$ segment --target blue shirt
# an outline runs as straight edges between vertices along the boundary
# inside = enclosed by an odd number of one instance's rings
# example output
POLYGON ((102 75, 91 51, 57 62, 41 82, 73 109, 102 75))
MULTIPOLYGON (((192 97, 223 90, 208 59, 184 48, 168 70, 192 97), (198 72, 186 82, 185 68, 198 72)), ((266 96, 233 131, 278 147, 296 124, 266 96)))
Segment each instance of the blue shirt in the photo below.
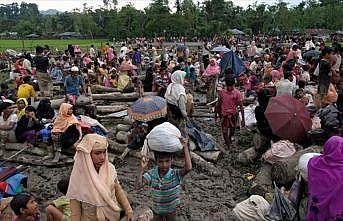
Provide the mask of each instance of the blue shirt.
POLYGON ((180 188, 181 178, 180 174, 181 174, 180 170, 170 168, 166 175, 161 179, 158 172, 158 166, 153 169, 148 171, 143 176, 148 182, 151 189, 153 202, 153 206, 152 208, 153 212, 159 215, 165 215, 170 214, 176 212, 176 208, 180 203, 180 188))
POLYGON ((82 76, 79 75, 75 78, 74 78, 70 75, 68 75, 65 80, 64 86, 66 87, 66 92, 67 94, 79 96, 80 94, 80 86, 83 86, 83 80, 82 76))

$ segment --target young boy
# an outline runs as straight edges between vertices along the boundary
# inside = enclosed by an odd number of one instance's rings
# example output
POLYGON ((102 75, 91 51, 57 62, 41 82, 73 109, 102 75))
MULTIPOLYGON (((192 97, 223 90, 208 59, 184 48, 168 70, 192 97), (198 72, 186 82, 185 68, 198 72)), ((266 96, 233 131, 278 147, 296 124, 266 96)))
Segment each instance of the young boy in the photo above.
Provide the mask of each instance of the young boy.
POLYGON ((71 210, 70 209, 70 200, 65 197, 66 194, 68 189, 69 183, 69 179, 62 179, 57 183, 57 187, 58 189, 63 195, 52 202, 46 209, 46 221, 70 221, 71 210))
POLYGON ((221 120, 221 124, 224 140, 229 150, 231 145, 231 140, 234 135, 235 129, 237 125, 238 113, 238 106, 241 112, 242 121, 241 123, 243 128, 245 126, 243 102, 242 96, 240 92, 235 87, 235 80, 232 78, 228 78, 225 80, 226 88, 222 89, 219 93, 219 100, 217 108, 218 113, 221 120))
POLYGON ((171 166, 173 159, 173 153, 159 152, 154 152, 154 154, 157 166, 147 172, 142 176, 144 170, 147 166, 147 162, 142 160, 139 168, 137 172, 136 188, 139 189, 143 186, 143 182, 151 187, 152 194, 153 204, 154 221, 176 221, 176 213, 177 207, 180 203, 180 185, 182 177, 186 175, 192 168, 190 153, 188 147, 187 141, 183 141, 183 145, 185 161, 185 165, 183 170, 177 169, 172 169, 171 166))
POLYGON ((37 202, 35 200, 33 196, 28 193, 21 193, 21 194, 14 196, 10 204, 11 208, 15 214, 16 216, 14 220, 12 221, 39 221, 40 219, 40 215, 37 202))

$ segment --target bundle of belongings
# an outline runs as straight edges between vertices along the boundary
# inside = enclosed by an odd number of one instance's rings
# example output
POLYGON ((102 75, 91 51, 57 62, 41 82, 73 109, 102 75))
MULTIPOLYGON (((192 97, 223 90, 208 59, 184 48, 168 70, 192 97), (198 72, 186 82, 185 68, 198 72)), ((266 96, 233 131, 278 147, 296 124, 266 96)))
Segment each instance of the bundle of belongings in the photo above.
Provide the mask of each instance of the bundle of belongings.
POLYGON ((334 105, 330 104, 325 107, 320 109, 317 114, 321 121, 322 128, 326 130, 330 130, 334 128, 338 128, 341 127, 342 123, 342 114, 334 105))
POLYGON ((180 140, 182 138, 180 130, 172 124, 168 122, 165 122, 153 128, 149 134, 147 135, 141 152, 142 160, 148 162, 149 158, 153 158, 150 151, 164 152, 173 153, 181 151, 183 148, 183 146, 180 140), (165 138, 168 137, 168 139, 165 138))

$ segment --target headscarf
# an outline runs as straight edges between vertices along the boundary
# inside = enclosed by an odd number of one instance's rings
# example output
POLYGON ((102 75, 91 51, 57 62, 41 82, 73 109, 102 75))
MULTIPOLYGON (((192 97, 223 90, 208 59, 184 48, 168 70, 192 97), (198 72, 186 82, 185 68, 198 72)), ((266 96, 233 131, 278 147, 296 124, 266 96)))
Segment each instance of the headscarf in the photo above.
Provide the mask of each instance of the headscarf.
POLYGON ((186 92, 184 87, 183 85, 186 72, 178 70, 179 71, 175 71, 171 76, 171 81, 173 82, 169 84, 166 91, 165 96, 166 102, 177 106, 179 106, 179 100, 182 95, 186 96, 186 92))
POLYGON ((108 146, 107 138, 96 134, 86 134, 76 148, 76 153, 74 157, 74 164, 70 178, 68 191, 66 196, 70 199, 72 199, 87 203, 97 207, 97 220, 119 220, 119 214, 121 210, 115 197, 115 193, 112 192, 114 183, 117 178, 117 173, 114 165, 109 162, 107 152, 104 164, 100 167, 99 172, 96 171, 90 153, 95 150, 105 150, 108 146), (81 184, 84 188, 80 188, 81 184))
POLYGON ((264 217, 266 216, 268 212, 270 207, 269 203, 262 197, 257 195, 252 195, 251 197, 237 204, 233 210, 233 211, 239 221, 261 221, 268 220, 264 217))
POLYGON ((52 132, 63 132, 70 126, 75 124, 79 124, 79 122, 73 114, 71 115, 68 114, 68 110, 73 107, 71 106, 73 105, 66 103, 62 103, 59 110, 59 113, 54 123, 53 127, 52 132))
POLYGON ((333 136, 324 144, 323 155, 311 158, 308 164, 308 176, 309 206, 307 216, 307 220, 311 221, 318 220, 328 220, 332 217, 337 218, 343 218, 343 179, 343 138, 337 136, 333 136))
POLYGON ((17 110, 17 113, 16 113, 19 120, 22 116, 26 115, 25 114, 25 109, 28 105, 27 99, 25 98, 19 98, 16 103, 17 104, 21 101, 23 101, 25 103, 25 107, 21 110, 17 110))
POLYGON ((37 110, 36 117, 39 119, 53 119, 55 115, 55 111, 54 110, 51 106, 50 100, 48 99, 42 99, 39 103, 38 108, 37 106, 37 110))
POLYGON ((272 81, 275 82, 276 82, 280 81, 281 77, 281 73, 277 70, 272 70, 274 71, 270 71, 272 72, 270 73, 272 77, 272 81))
POLYGON ((203 76, 208 77, 218 75, 220 72, 220 67, 216 61, 215 59, 211 59, 210 61, 212 62, 212 61, 216 62, 213 64, 215 65, 209 64, 203 74, 203 76))

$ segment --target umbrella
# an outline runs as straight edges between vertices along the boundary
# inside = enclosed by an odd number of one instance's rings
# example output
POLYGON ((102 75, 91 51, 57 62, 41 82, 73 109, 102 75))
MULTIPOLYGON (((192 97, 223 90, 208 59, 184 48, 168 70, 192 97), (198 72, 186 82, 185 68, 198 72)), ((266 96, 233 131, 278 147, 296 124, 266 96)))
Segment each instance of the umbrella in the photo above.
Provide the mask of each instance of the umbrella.
POLYGON ((316 50, 312 50, 305 52, 303 55, 303 57, 311 58, 314 57, 319 57, 321 54, 321 52, 316 50))
POLYGON ((128 115, 134 119, 134 120, 147 122, 158 118, 163 117, 167 114, 167 105, 165 99, 161 97, 157 96, 149 96, 141 98, 132 104, 128 109, 128 115))
POLYGON ((210 51, 217 52, 222 52, 227 53, 225 52, 230 52, 231 50, 225 47, 216 47, 214 48, 210 51))
POLYGON ((312 122, 310 118, 310 113, 306 109, 305 105, 299 101, 287 94, 284 95, 275 97, 270 99, 268 106, 265 112, 265 115, 274 134, 281 138, 289 140, 293 142, 300 142, 306 140, 307 136, 307 132, 312 128, 312 122))

